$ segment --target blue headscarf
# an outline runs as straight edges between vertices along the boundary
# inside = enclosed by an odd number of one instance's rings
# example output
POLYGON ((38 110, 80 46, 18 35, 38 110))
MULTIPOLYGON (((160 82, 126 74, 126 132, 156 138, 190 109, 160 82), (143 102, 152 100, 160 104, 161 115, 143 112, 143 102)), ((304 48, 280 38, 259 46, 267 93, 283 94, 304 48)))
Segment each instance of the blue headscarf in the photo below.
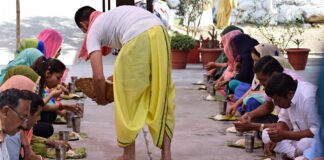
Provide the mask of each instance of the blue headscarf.
POLYGON ((33 48, 30 48, 23 50, 18 56, 16 59, 10 62, 9 63, 5 68, 1 70, 0 79, 0 84, 4 83, 3 82, 3 80, 7 72, 7 70, 11 68, 12 67, 22 65, 27 66, 31 66, 33 62, 43 55, 38 49, 33 48))

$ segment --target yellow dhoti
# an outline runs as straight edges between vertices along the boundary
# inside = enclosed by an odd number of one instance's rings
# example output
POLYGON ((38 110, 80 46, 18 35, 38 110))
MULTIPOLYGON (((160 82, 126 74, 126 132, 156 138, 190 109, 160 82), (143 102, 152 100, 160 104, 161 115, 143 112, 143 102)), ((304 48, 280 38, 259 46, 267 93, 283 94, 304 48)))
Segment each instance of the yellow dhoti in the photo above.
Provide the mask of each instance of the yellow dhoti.
POLYGON ((161 149, 164 134, 167 134, 171 138, 172 138, 174 127, 174 117, 175 103, 174 105, 175 90, 174 85, 171 79, 171 58, 170 41, 167 31, 161 26, 155 26, 132 39, 123 46, 117 57, 114 68, 114 91, 115 113, 115 122, 118 142, 119 146, 124 147, 129 145, 134 142, 139 131, 144 127, 145 123, 148 125, 154 144, 161 149))

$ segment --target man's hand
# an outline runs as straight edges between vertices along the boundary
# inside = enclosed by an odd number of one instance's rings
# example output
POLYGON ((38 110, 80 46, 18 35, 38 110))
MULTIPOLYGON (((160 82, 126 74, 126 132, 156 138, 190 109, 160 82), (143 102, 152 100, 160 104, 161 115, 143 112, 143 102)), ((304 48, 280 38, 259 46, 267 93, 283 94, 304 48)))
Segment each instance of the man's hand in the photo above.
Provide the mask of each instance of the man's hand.
POLYGON ((90 54, 90 58, 93 74, 93 85, 95 93, 95 97, 97 98, 93 99, 100 105, 105 105, 109 103, 106 99, 106 91, 105 93, 106 85, 106 81, 104 76, 102 59, 102 55, 101 51, 95 51, 90 54))
POLYGON ((272 127, 274 128, 269 128, 268 133, 270 138, 272 142, 279 142, 283 140, 284 139, 286 139, 286 133, 287 131, 280 129, 277 127, 272 127))
POLYGON ((216 64, 213 62, 208 62, 208 63, 204 65, 204 69, 208 71, 212 69, 216 68, 216 64))
POLYGON ((237 121, 238 122, 233 122, 234 125, 237 131, 242 132, 254 130, 254 125, 250 122, 246 122, 248 121, 243 122, 237 121))
POLYGON ((252 117, 251 116, 249 113, 245 113, 244 115, 240 117, 239 121, 242 123, 252 122, 251 121, 252 117))
POLYGON ((28 149, 26 148, 30 147, 30 145, 28 141, 26 133, 24 131, 20 131, 21 139, 21 145, 24 149, 28 149))

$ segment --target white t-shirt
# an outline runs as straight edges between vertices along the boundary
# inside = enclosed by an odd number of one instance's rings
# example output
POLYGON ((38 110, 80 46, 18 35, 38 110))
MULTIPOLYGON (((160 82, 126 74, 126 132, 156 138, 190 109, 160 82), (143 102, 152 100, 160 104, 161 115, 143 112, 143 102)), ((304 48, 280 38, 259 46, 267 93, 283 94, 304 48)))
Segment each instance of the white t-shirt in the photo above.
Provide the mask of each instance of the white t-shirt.
POLYGON ((163 25, 160 19, 154 15, 150 12, 141 8, 133 6, 121 6, 104 13, 98 16, 93 23, 88 33, 87 38, 87 49, 89 54, 96 50, 100 50, 103 45, 107 46, 111 48, 120 48, 126 43, 141 33, 155 26, 159 25, 163 25))
POLYGON ((293 97, 291 101, 292 102, 290 107, 286 109, 281 109, 281 110, 278 116, 279 120, 277 121, 285 122, 292 131, 300 131, 310 129, 310 130, 314 135, 318 133, 318 130, 320 125, 320 121, 319 116, 317 111, 316 100, 316 95, 317 87, 312 84, 308 82, 300 81, 298 81, 298 83, 297 88, 293 97))

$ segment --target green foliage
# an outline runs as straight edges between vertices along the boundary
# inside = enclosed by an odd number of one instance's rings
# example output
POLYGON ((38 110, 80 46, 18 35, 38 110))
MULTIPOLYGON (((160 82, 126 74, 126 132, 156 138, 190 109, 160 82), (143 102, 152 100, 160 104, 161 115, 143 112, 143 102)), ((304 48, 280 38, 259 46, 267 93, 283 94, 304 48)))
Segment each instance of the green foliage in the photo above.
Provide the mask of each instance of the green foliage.
POLYGON ((44 157, 46 156, 47 150, 47 145, 45 143, 46 139, 41 137, 35 136, 33 136, 31 142, 31 147, 34 152, 38 155, 40 155, 44 157))
MULTIPOLYGON (((297 17, 295 22, 294 22, 283 24, 283 28, 280 34, 274 34, 275 28, 274 26, 270 25, 270 18, 266 18, 264 17, 259 19, 258 20, 257 27, 263 37, 267 39, 269 43, 270 43, 277 46, 277 47, 281 49, 282 53, 285 53, 285 50, 288 46, 293 40, 294 38, 302 35, 304 31, 304 28, 302 27, 303 21, 297 17)), ((298 40, 298 45, 296 44, 298 47, 301 43, 298 40)))
POLYGON ((190 36, 177 33, 173 35, 171 39, 171 48, 174 49, 187 52, 188 51, 194 48, 195 46, 195 39, 194 39, 190 36))
POLYGON ((217 39, 217 36, 218 34, 215 27, 213 25, 212 31, 208 31, 209 37, 208 36, 205 40, 201 34, 200 39, 202 46, 202 48, 218 48, 220 47, 215 45, 219 43, 217 39))
POLYGON ((293 43, 298 47, 296 48, 300 48, 300 46, 304 43, 304 39, 299 38, 301 39, 297 38, 293 40, 293 43))
MULTIPOLYGON (((257 28, 263 37, 270 43, 277 46, 282 52, 283 53, 285 53, 285 49, 293 42, 296 43, 292 40, 297 37, 301 37, 304 31, 303 24, 304 24, 304 20, 302 16, 300 17, 295 17, 295 21, 291 22, 285 21, 287 22, 283 22, 279 23, 284 27, 282 29, 278 29, 276 26, 271 24, 271 21, 274 16, 278 16, 275 14, 266 14, 257 18, 253 18, 253 16, 257 10, 257 8, 255 8, 249 11, 248 10, 247 21, 256 24, 257 28)), ((284 3, 281 1, 276 1, 278 2, 274 2, 274 6, 280 11, 284 3)), ((258 3, 258 0, 254 0, 254 3, 258 3)), ((300 45, 295 44, 299 47, 300 45)))
POLYGON ((198 28, 199 28, 200 24, 200 22, 204 8, 204 6, 209 4, 209 0, 180 0, 179 10, 177 14, 186 18, 186 20, 187 24, 185 24, 187 33, 189 35, 190 30, 190 26, 193 26, 193 28, 192 32, 194 37, 196 36, 198 28), (198 19, 198 23, 197 21, 198 19))

